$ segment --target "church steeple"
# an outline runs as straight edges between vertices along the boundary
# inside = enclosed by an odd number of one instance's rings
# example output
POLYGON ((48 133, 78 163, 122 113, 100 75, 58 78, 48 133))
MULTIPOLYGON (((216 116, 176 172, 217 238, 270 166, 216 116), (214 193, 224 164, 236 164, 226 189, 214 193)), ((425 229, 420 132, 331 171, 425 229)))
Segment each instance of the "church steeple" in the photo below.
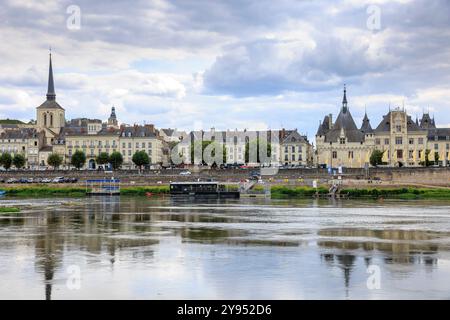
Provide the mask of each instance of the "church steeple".
POLYGON ((56 96, 54 87, 53 72, 52 67, 51 52, 50 50, 49 59, 49 68, 48 85, 48 89, 46 97, 47 97, 47 100, 55 100, 56 96))
POLYGON ((347 103, 346 90, 346 86, 344 83, 344 91, 342 105, 342 110, 345 114, 347 112, 348 108, 347 103))

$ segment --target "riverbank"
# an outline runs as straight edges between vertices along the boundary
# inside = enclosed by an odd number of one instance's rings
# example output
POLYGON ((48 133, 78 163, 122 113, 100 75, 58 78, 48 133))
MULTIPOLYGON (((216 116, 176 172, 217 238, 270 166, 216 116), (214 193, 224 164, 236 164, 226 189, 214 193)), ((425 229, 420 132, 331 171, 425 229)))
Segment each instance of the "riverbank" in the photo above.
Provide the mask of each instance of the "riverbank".
MULTIPOLYGON (((409 186, 407 187, 367 187, 361 188, 345 187, 341 189, 341 194, 347 195, 350 198, 385 198, 408 199, 446 199, 450 200, 450 188, 426 188, 409 186)), ((8 196, 59 196, 80 197, 86 195, 86 188, 73 186, 16 186, 0 188, 5 191, 8 196)), ((305 186, 296 186, 274 185, 271 188, 271 197, 275 199, 290 198, 312 198, 316 192, 322 195, 328 194, 328 188, 323 186, 316 188, 305 186)), ((148 193, 156 195, 164 195, 169 193, 169 185, 160 185, 158 186, 127 186, 121 188, 121 195, 132 196, 144 196, 148 193)), ((259 185, 254 188, 256 191, 264 189, 259 185)))
MULTIPOLYGON (((12 196, 69 196, 78 197, 86 195, 86 191, 91 191, 85 187, 67 186, 47 186, 24 186, 4 187, 0 189, 6 191, 6 194, 12 196)), ((142 196, 146 194, 147 192, 155 194, 165 194, 169 192, 169 186, 165 185, 160 186, 146 186, 124 187, 121 188, 121 195, 135 195, 142 196)))
MULTIPOLYGON (((384 188, 380 187, 366 188, 344 188, 341 189, 340 193, 347 196, 349 198, 369 198, 376 199, 380 198, 403 199, 446 199, 450 200, 450 188, 445 189, 443 188, 428 188, 406 187, 394 187, 384 188)), ((271 197, 275 199, 284 198, 291 198, 312 197, 317 192, 320 194, 325 195, 328 193, 328 189, 324 187, 320 187, 316 189, 311 187, 299 187, 277 186, 273 186, 271 189, 271 197)))

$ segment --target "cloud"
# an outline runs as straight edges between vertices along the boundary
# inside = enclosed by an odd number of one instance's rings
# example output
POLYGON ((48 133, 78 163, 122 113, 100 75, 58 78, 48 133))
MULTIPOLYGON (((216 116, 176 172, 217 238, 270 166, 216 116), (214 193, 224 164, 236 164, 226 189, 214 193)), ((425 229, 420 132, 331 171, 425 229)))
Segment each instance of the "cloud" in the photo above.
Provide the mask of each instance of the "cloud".
POLYGON ((295 128, 310 134, 316 131, 318 122, 326 113, 335 113, 339 110, 343 84, 347 82, 350 108, 356 120, 360 121, 366 108, 373 125, 379 121, 390 105, 404 104, 413 114, 429 107, 435 114, 437 123, 449 123, 450 43, 450 3, 445 0, 428 1, 344 0, 337 1, 251 0, 212 1, 206 0, 137 0, 131 4, 125 1, 46 1, 4 0, 0 12, 0 41, 8 45, 0 46, 0 116, 27 120, 35 117, 35 109, 45 98, 48 68, 48 47, 52 46, 58 102, 66 108, 67 117, 89 116, 106 120, 112 104, 116 105, 120 121, 128 123, 147 121, 162 127, 169 126, 188 129, 197 123, 222 129, 265 126, 295 128), (81 8, 81 30, 68 30, 66 8, 74 3, 81 8), (367 30, 367 6, 378 5, 381 13, 381 30, 367 30))

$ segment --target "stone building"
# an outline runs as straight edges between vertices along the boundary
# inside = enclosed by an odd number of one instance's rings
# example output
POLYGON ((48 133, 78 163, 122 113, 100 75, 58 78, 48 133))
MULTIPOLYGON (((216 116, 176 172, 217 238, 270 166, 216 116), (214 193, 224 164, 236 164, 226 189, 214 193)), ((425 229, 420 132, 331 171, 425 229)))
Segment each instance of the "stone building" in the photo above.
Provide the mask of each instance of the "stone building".
POLYGON ((162 146, 162 139, 153 125, 138 126, 119 125, 114 106, 107 121, 103 122, 98 119, 79 118, 66 121, 64 108, 56 102, 56 97, 52 64, 52 58, 50 53, 49 62, 48 88, 45 101, 36 108, 36 122, 29 124, 0 125, 0 151, 14 154, 19 153, 23 154, 27 160, 26 167, 31 168, 47 166, 48 156, 53 153, 59 154, 63 159, 62 167, 69 167, 72 155, 77 150, 83 151, 87 159, 85 168, 96 169, 96 157, 103 152, 110 154, 116 151, 122 153, 124 160, 123 167, 134 168, 131 158, 135 151, 143 150, 148 153, 151 164, 161 164, 162 160, 161 152, 162 146))
POLYGON ((319 126, 316 136, 316 159, 318 165, 330 167, 364 167, 369 165, 370 156, 375 149, 383 151, 383 162, 389 166, 420 166, 425 160, 427 150, 431 150, 429 160, 434 161, 434 151, 439 155, 439 163, 447 165, 449 158, 450 128, 436 128, 435 121, 428 114, 424 114, 420 123, 416 118, 414 122, 404 109, 398 108, 389 111, 382 119, 376 128, 373 130, 366 113, 360 128, 358 129, 349 110, 347 101, 346 90, 344 86, 344 95, 341 110, 335 122, 333 123, 331 114, 326 116, 319 126))

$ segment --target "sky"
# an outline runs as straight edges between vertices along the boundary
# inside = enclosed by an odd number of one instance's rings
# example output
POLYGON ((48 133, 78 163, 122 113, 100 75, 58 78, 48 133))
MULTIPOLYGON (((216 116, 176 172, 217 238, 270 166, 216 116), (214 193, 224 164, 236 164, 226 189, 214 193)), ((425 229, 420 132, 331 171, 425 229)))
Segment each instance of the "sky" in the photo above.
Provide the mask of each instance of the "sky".
POLYGON ((377 126, 390 107, 404 107, 414 119, 425 111, 435 116, 437 126, 450 126, 450 1, 446 0, 340 0, 336 1, 290 0, 145 0, 130 1, 102 0, 92 1, 84 0, 58 1, 0 0, 0 118, 35 119, 35 108, 45 100, 48 72, 48 53, 51 46, 57 102, 66 109, 66 118, 86 117, 106 120, 114 104, 120 122, 130 124, 154 123, 158 128, 205 129, 295 129, 313 139, 321 118, 330 113, 336 117, 341 105, 343 87, 346 83, 349 108, 358 126, 366 110, 373 127, 377 126))

